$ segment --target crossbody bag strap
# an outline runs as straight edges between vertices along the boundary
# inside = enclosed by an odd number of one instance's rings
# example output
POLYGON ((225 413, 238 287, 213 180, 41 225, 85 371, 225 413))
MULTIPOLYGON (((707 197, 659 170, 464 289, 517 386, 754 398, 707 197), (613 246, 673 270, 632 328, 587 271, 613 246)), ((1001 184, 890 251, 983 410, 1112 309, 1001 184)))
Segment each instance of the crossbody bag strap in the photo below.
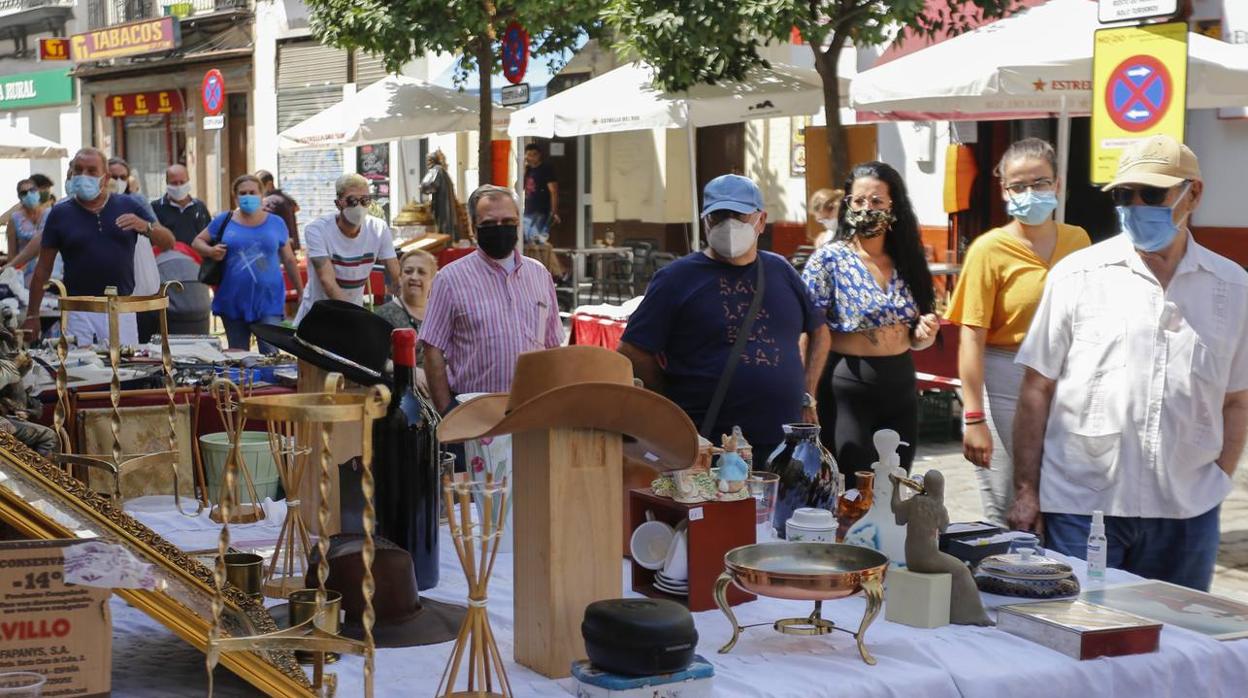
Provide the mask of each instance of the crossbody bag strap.
POLYGON ((765 289, 765 277, 764 260, 761 254, 757 258, 758 269, 755 293, 745 317, 739 329, 737 338, 731 350, 720 377, 700 430, 701 436, 714 441, 711 431, 714 427, 733 376, 748 341, 752 327, 760 311, 765 289))

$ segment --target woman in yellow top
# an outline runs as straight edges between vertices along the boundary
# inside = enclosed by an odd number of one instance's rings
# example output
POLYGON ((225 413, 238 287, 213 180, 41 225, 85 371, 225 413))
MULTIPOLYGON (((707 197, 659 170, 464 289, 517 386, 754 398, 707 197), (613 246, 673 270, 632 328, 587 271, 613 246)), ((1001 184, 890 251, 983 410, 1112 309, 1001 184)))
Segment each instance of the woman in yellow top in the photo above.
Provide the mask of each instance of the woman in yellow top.
POLYGON ((964 456, 979 469, 977 473, 986 519, 1002 527, 1013 496, 1012 427, 1023 367, 1014 363, 1015 352, 1026 334, 1040 300, 1049 268, 1068 255, 1091 244, 1083 228, 1056 223, 1052 215, 1057 205, 1058 179, 1054 147, 1039 138, 1026 138, 1011 145, 996 168, 1011 221, 976 238, 970 246, 946 318, 960 325, 959 371, 962 384, 964 415, 964 456))

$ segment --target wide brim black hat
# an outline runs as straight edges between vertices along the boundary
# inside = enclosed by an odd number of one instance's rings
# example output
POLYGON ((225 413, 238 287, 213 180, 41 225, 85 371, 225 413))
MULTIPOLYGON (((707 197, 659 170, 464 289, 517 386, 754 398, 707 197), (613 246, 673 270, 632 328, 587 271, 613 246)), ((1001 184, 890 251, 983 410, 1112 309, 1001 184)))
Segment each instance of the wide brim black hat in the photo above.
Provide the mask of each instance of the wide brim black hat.
POLYGON ((385 370, 390 351, 390 335, 393 328, 388 321, 357 305, 339 300, 320 300, 314 304, 297 328, 258 323, 251 326, 251 331, 259 340, 267 342, 290 354, 328 371, 339 372, 347 379, 363 385, 372 385, 386 381, 385 370))

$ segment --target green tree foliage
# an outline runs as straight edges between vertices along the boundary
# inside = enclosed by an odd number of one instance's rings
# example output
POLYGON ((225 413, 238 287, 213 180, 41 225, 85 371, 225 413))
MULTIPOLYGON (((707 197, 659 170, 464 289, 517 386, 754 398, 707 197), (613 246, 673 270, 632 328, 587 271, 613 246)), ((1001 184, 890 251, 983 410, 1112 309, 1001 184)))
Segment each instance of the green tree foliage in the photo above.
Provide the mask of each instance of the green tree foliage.
POLYGON ((1014 10, 1018 0, 950 0, 946 3, 917 0, 606 0, 606 20, 625 54, 643 59, 657 70, 656 82, 666 90, 679 91, 697 84, 742 79, 755 67, 767 63, 758 55, 761 45, 788 40, 794 27, 811 48, 823 85, 831 171, 838 182, 848 174, 847 139, 839 114, 840 92, 837 71, 841 50, 848 45, 866 46, 884 44, 900 30, 909 36, 932 37, 942 33, 960 34, 981 19, 996 19, 1014 10))
POLYGON ((462 56, 463 78, 474 69, 478 71, 480 95, 480 120, 479 169, 482 183, 489 181, 492 165, 490 141, 492 117, 491 74, 500 67, 501 55, 498 42, 508 24, 515 20, 529 31, 531 56, 558 55, 574 47, 582 34, 599 35, 601 28, 601 0, 308 0, 313 35, 323 43, 346 49, 359 49, 384 57, 387 69, 396 73, 406 62, 430 53, 448 53, 462 56))

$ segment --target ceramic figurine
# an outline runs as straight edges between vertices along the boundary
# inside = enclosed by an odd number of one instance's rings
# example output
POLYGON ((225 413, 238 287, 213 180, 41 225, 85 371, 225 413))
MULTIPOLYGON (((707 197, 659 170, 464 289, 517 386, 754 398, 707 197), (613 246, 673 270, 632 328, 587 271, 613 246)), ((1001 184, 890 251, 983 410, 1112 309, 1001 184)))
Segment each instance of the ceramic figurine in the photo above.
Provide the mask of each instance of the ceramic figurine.
POLYGON ((890 560, 890 564, 897 567, 905 567, 905 529, 897 524, 890 507, 894 486, 888 476, 894 467, 900 467, 900 457, 897 451, 902 443, 899 435, 895 430, 885 429, 876 432, 873 437, 878 459, 872 466, 874 477, 871 509, 851 527, 845 538, 846 543, 868 547, 884 553, 890 560))
POLYGON ((819 425, 799 423, 783 425, 785 441, 770 457, 765 469, 780 476, 778 491, 772 521, 778 535, 785 536, 787 522, 797 508, 819 508, 833 511, 841 485, 838 467, 831 455, 821 447, 818 439, 820 429, 819 425))
POLYGON ((698 436, 698 454, 694 463, 690 469, 697 472, 709 472, 714 453, 714 448, 712 443, 706 438, 698 436))
POLYGON ((950 555, 939 550, 939 536, 949 525, 949 517, 943 502, 944 478, 938 470, 930 470, 925 473, 916 495, 903 502, 900 495, 901 483, 913 483, 902 468, 894 467, 889 478, 894 487, 889 503, 897 524, 906 526, 904 552, 907 569, 911 572, 933 574, 947 573, 952 575, 949 621, 955 624, 989 626, 994 625, 986 614, 972 573, 965 563, 950 555))
POLYGON ((749 464, 740 453, 740 444, 744 442, 739 427, 734 427, 733 435, 722 436, 723 448, 717 464, 717 479, 719 499, 728 500, 743 498, 749 495, 745 490, 745 482, 749 474, 749 464))

